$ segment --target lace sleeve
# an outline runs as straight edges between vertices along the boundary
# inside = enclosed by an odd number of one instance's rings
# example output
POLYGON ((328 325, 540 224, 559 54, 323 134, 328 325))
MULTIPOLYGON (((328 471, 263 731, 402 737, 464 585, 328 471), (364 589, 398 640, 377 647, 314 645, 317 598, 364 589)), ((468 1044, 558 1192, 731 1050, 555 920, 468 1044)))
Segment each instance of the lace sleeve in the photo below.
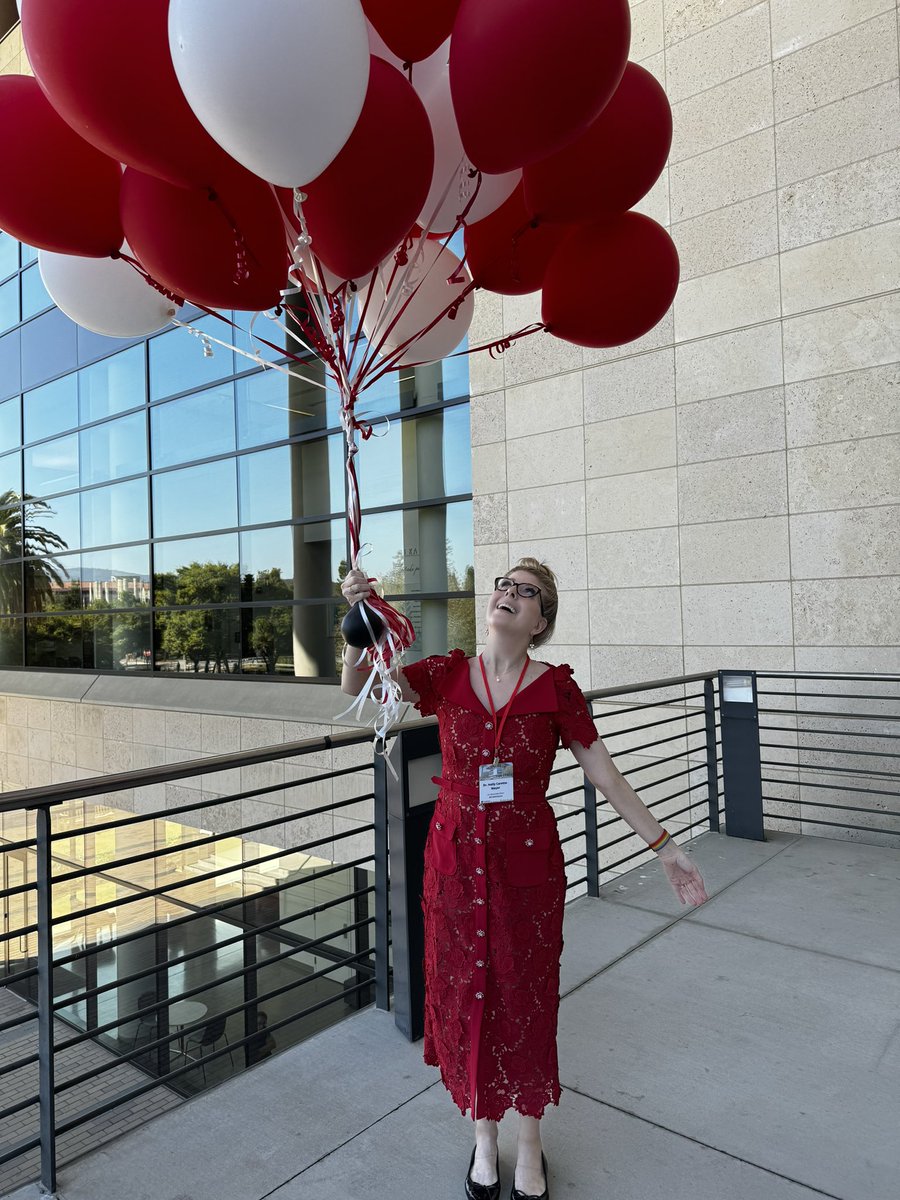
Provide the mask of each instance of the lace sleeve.
POLYGON ((555 679, 559 704, 557 715, 557 721, 561 742, 564 748, 569 749, 574 741, 587 748, 599 737, 584 695, 572 676, 572 668, 565 663, 555 668, 555 679))
POLYGON ((419 695, 415 706, 424 717, 436 714, 440 697, 437 688, 437 684, 450 668, 456 656, 464 656, 462 651, 454 650, 449 656, 434 655, 403 667, 403 673, 409 685, 419 695))

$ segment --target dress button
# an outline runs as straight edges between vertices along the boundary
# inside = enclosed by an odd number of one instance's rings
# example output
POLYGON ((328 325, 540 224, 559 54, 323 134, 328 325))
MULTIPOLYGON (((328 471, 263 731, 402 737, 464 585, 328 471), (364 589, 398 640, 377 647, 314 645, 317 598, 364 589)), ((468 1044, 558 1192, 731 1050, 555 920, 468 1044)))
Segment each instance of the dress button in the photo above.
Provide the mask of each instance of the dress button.
POLYGON ((477 930, 476 931, 477 936, 482 937, 486 936, 485 934, 485 930, 481 929, 477 930))
POLYGON ((484 968, 485 964, 484 960, 478 959, 475 964, 477 968, 484 968))
POLYGON ((491 721, 487 721, 486 723, 485 721, 485 729, 490 730, 493 728, 493 724, 491 721))
POLYGON ((487 749, 483 749, 481 753, 483 757, 490 757, 490 753, 492 753, 487 749))
POLYGON ((475 998, 478 1000, 483 1000, 484 998, 484 993, 479 991, 475 993, 475 998))
POLYGON ((477 807, 478 807, 478 811, 483 812, 484 812, 486 807, 484 803, 479 803, 477 807))
MULTIPOLYGON (((474 837, 474 841, 476 845, 483 845, 483 839, 479 837, 474 837)), ((478 807, 483 810, 483 804, 478 807)))
MULTIPOLYGON (((484 875, 484 869, 480 867, 476 867, 475 870, 476 875, 484 875)), ((475 839, 479 841, 481 839, 475 839)))
POLYGON ((435 829, 440 831, 443 827, 441 822, 436 822, 435 825, 435 829))
POLYGON ((475 900, 476 905, 482 906, 485 904, 485 900, 483 898, 479 897, 475 900))
POLYGON ((534 842, 532 838, 528 838, 526 839, 525 840, 525 844, 528 848, 534 845, 534 842))

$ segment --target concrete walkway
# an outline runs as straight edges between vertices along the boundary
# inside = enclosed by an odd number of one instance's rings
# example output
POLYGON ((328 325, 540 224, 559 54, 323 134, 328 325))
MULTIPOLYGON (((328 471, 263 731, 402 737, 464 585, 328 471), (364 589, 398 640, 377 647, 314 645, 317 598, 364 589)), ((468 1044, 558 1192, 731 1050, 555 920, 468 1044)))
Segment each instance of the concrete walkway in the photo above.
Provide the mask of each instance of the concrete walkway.
MULTIPOLYGON (((598 900, 579 900, 568 909, 560 1029, 562 1105, 546 1114, 545 1140, 554 1200, 808 1200, 823 1196, 852 1200, 896 1200, 900 1183, 900 855, 891 849, 776 833, 765 843, 747 843, 708 833, 692 845, 714 898, 699 910, 679 911, 655 864, 624 875, 598 900)), ((368 1010, 80 1159, 61 1171, 60 1191, 65 1200, 458 1200, 468 1159, 469 1123, 456 1112, 434 1073, 395 1030, 390 1015, 368 1010)), ((505 1200, 514 1164, 514 1125, 500 1130, 505 1200)), ((16 1200, 34 1200, 36 1187, 15 1192, 16 1200)))

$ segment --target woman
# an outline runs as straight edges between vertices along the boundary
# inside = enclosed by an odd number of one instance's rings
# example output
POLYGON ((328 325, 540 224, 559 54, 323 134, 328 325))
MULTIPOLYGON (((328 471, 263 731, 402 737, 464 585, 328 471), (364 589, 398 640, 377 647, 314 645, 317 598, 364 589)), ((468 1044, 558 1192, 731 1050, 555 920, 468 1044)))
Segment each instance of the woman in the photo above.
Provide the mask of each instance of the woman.
MULTIPOLYGON (((511 1200, 549 1197, 539 1124, 546 1104, 559 1101, 556 1035, 566 874, 553 811, 545 797, 560 740, 626 823, 656 851, 679 901, 698 905, 708 898, 698 870, 669 837, 612 763, 568 666, 555 667, 530 659, 528 649, 551 638, 559 604, 554 572, 534 558, 525 558, 498 580, 487 608, 487 636, 483 654, 470 660, 459 650, 406 666, 398 680, 405 696, 425 715, 438 715, 442 756, 441 787, 426 845, 424 887, 426 958, 425 1062, 440 1067, 443 1080, 459 1108, 475 1117, 475 1144, 464 1188, 469 1200, 497 1200, 499 1193, 498 1122, 510 1107, 519 1111, 518 1154, 511 1200)), ((350 605, 363 599, 372 591, 363 573, 353 570, 341 587, 350 605)), ((357 695, 365 676, 344 660, 342 690, 357 695)))

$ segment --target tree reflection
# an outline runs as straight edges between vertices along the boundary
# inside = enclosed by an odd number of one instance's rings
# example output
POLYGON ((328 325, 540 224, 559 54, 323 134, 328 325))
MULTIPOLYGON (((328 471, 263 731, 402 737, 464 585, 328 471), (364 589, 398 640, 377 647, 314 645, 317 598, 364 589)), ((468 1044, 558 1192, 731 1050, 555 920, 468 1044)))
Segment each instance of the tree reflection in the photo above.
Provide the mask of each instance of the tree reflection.
POLYGON ((235 613, 229 610, 201 610, 190 606, 231 603, 237 598, 239 579, 238 563, 195 562, 180 566, 174 573, 156 575, 156 604, 161 607, 176 606, 187 610, 161 613, 159 619, 160 649, 165 656, 187 663, 194 672, 200 672, 202 662, 204 671, 228 672, 239 668, 235 613))
POLYGON ((37 522, 44 515, 55 515, 49 502, 8 490, 0 494, 0 563, 24 558, 23 573, 0 572, 0 611, 7 613, 23 612, 25 597, 30 611, 38 611, 57 606, 53 599, 53 588, 64 589, 69 575, 53 555, 68 549, 68 544, 61 536, 37 522), (21 595, 24 583, 25 596, 21 595))

